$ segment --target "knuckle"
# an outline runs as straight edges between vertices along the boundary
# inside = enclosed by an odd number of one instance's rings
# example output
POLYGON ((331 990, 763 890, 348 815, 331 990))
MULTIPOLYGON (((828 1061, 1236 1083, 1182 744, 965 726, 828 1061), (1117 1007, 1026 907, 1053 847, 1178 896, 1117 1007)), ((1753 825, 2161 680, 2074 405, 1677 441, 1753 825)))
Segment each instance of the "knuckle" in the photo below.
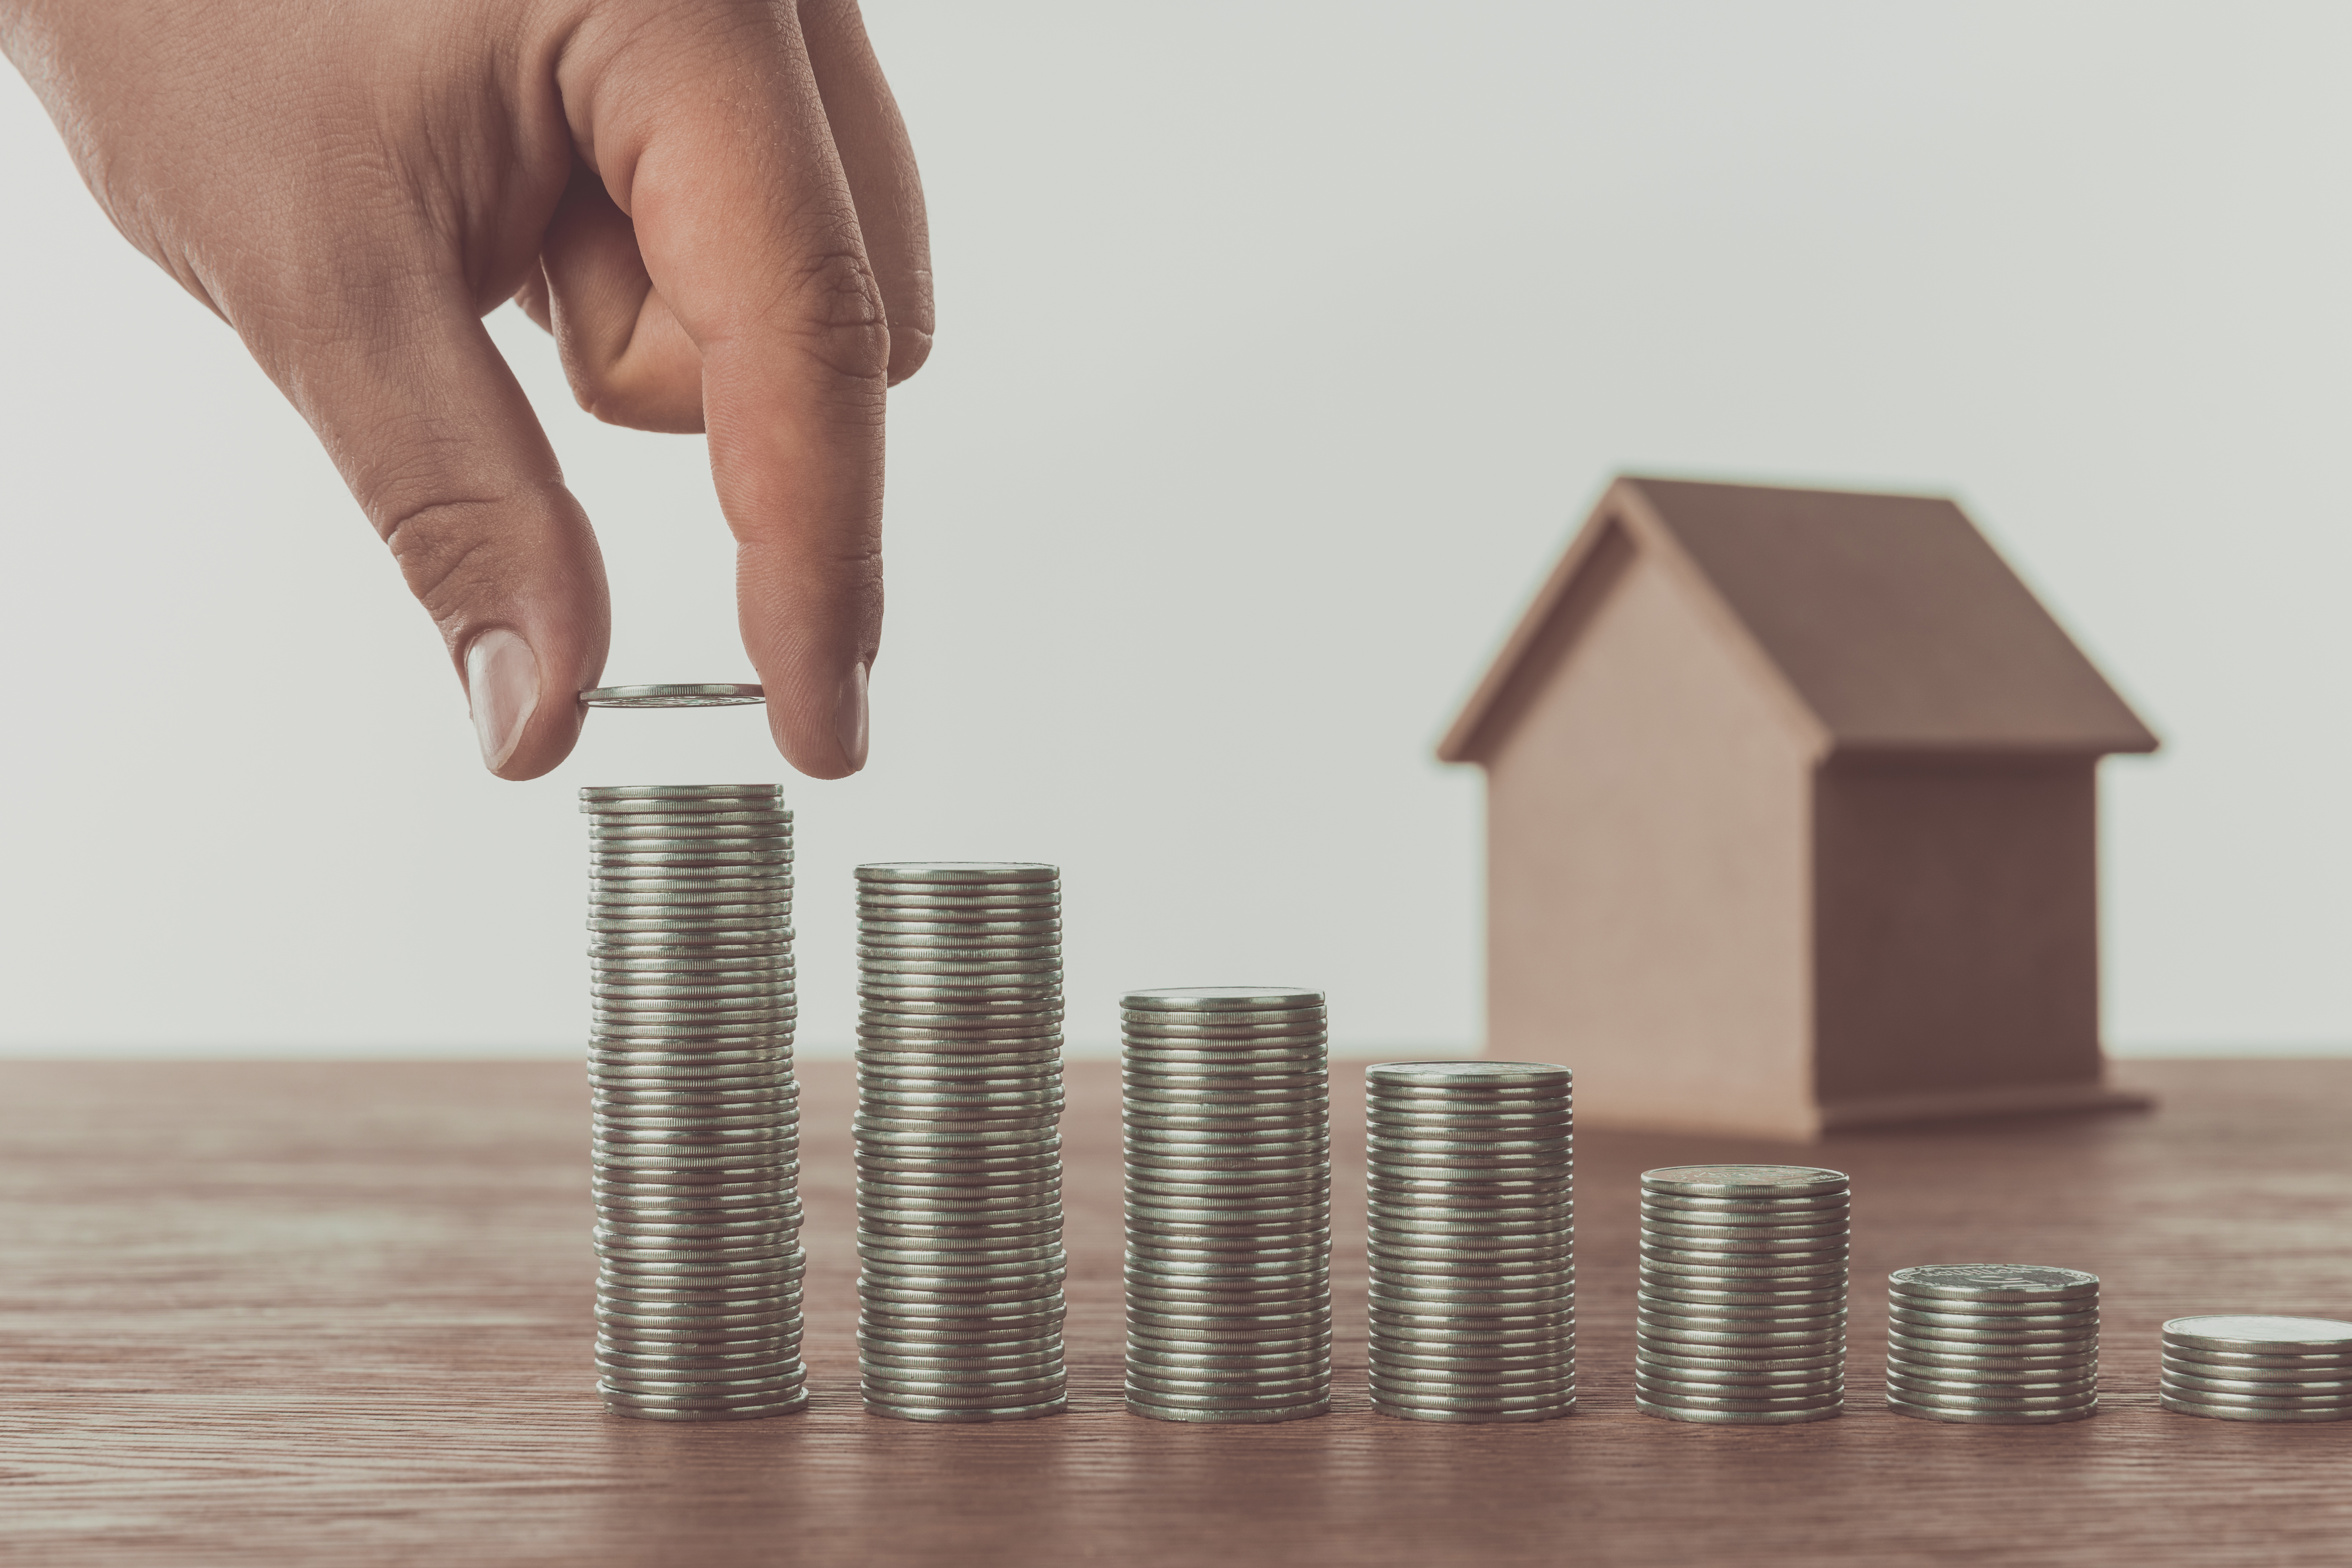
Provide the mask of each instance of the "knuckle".
POLYGON ((446 630, 472 597, 474 587, 497 575, 491 515, 502 504, 495 498, 422 495, 393 502, 388 510, 377 510, 373 519, 414 595, 446 630))
POLYGON ((824 369, 845 381, 879 385, 886 382, 890 369, 890 338, 881 290, 871 266, 861 254, 841 249, 817 257, 802 268, 790 304, 795 334, 808 356, 824 369))

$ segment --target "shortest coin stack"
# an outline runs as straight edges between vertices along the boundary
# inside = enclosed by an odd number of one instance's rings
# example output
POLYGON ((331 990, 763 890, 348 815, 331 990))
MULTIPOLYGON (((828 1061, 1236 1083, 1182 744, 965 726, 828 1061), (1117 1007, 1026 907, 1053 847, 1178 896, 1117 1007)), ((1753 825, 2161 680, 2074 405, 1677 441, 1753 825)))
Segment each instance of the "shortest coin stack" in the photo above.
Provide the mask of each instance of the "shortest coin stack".
POLYGON ((1654 1169, 1642 1176, 1641 1287, 1637 1300, 1636 1408, 1644 1414, 1704 1424, 1783 1424, 1832 1418, 1842 1412, 1850 1193, 1844 1173, 1813 1167, 1728 1164, 1654 1169))
POLYGON ((1897 1414, 1926 1419, 1974 1424, 2050 1424, 2085 1419, 2097 1410, 2098 1279, 2094 1274, 2032 1264, 1919 1265, 1890 1275, 1887 1404, 1897 1414))
POLYGON ((2160 1405, 2179 1413, 2240 1421, 2310 1422, 2352 1419, 2352 1323, 2315 1318, 2245 1315, 2220 1315, 2175 1319, 2162 1325, 2160 1405))

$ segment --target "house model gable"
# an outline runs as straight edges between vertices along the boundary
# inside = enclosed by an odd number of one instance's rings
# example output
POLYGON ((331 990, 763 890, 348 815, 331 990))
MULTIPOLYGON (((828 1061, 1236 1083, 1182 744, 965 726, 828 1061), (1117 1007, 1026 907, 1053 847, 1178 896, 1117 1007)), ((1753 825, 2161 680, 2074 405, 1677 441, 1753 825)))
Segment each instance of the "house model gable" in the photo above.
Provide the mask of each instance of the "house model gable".
POLYGON ((1541 591, 1439 748, 1444 760, 1473 763, 1507 724, 1510 698, 1572 642, 1580 586, 1596 566, 1605 573, 1616 536, 1654 554, 1695 592, 1704 594, 1756 659, 1758 678, 1778 682, 1812 721, 1823 750, 2093 754, 2154 752, 2158 741, 1955 503, 1941 497, 1799 489, 1629 477, 1617 479, 1541 591))
POLYGON ((2097 1022, 2095 763, 2104 753, 2153 750, 2157 741, 1954 503, 1937 499, 1622 478, 1612 485, 1522 618, 1440 748, 1444 759, 1479 763, 1488 775, 1488 1047, 1498 1054, 1561 1061, 1579 1070, 1580 1114, 1595 1122, 1811 1137, 1831 1127, 1931 1117, 2126 1103, 2105 1085, 2097 1022))

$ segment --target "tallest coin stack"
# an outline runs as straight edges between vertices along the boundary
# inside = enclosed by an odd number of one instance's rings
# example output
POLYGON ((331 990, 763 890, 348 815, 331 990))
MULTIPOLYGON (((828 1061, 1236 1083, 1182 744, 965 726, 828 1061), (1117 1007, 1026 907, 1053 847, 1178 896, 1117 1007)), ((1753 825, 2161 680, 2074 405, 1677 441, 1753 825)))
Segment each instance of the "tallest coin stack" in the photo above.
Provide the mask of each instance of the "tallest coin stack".
POLYGON ((803 1405, 796 1094, 791 1056, 795 1005, 792 940, 792 816, 775 785, 583 788, 592 841, 590 921, 594 1023, 591 1045, 600 1388, 608 1410, 630 1416, 686 1420, 731 1419, 780 1414, 803 1405))

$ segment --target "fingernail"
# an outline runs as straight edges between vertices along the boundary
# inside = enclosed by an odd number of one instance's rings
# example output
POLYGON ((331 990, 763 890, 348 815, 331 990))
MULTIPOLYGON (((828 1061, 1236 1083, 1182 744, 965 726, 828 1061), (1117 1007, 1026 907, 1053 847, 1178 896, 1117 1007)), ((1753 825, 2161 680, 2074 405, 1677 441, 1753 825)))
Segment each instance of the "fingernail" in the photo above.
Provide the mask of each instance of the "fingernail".
POLYGON ((508 761, 518 745, 539 700, 539 672, 530 647, 519 635, 503 627, 481 633, 467 648, 466 663, 469 705, 486 767, 495 772, 508 761))
POLYGON ((868 746, 867 664, 859 662, 844 679, 837 696, 835 718, 835 734, 850 773, 861 771, 866 761, 868 746))

